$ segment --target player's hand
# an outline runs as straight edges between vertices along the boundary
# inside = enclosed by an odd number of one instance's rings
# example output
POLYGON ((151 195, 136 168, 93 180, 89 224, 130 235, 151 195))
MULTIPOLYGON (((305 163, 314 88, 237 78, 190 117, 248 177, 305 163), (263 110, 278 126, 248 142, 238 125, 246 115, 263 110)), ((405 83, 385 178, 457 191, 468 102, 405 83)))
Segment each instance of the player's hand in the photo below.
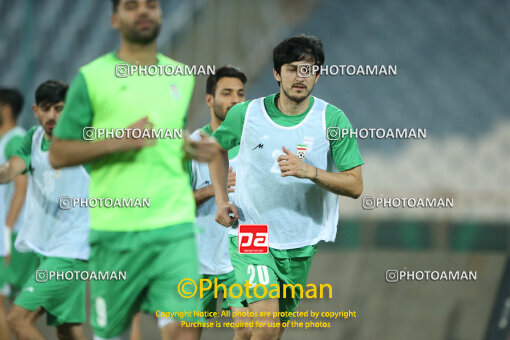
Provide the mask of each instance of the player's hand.
POLYGON ((201 140, 197 141, 192 140, 186 132, 184 138, 184 148, 187 158, 195 159, 199 162, 204 162, 208 163, 212 160, 219 150, 219 145, 214 138, 206 135, 200 132, 201 140))
POLYGON ((314 177, 315 173, 315 168, 312 166, 307 164, 301 159, 294 154, 289 150, 282 145, 282 149, 285 154, 279 156, 277 160, 280 168, 282 177, 293 176, 299 178, 310 178, 314 177))
MULTIPOLYGON (((116 151, 122 151, 135 150, 140 149, 146 146, 154 145, 156 142, 156 140, 151 138, 146 137, 142 138, 132 138, 132 133, 130 138, 126 132, 123 137, 124 138, 114 139, 113 140, 116 144, 116 151)), ((127 127, 127 129, 138 129, 142 130, 146 129, 150 130, 153 128, 154 124, 150 121, 148 115, 139 120, 127 127)))
POLYGON ((233 170, 232 166, 229 167, 228 177, 227 188, 229 193, 235 191, 234 186, 235 186, 236 178, 236 174, 233 170))
POLYGON ((218 206, 215 221, 220 224, 226 227, 229 227, 237 221, 239 217, 238 209, 237 208, 233 203, 229 202, 226 202, 222 204, 218 204, 218 206))

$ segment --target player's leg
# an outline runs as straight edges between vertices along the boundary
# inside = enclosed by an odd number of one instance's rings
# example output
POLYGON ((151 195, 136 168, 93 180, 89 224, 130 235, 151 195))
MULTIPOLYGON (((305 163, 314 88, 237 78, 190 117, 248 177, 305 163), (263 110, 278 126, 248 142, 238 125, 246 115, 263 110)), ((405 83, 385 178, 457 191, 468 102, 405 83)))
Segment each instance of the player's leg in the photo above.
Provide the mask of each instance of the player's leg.
POLYGON ((179 324, 174 320, 170 318, 158 318, 157 323, 161 331, 162 340, 171 340, 175 339, 180 328, 179 324))
MULTIPOLYGON (((287 287, 285 294, 281 291, 281 296, 279 300, 279 311, 282 312, 292 313, 296 310, 300 300, 301 293, 298 287, 306 287, 309 272, 313 258, 313 254, 309 256, 302 256, 290 258, 275 258, 275 262, 278 268, 280 281, 283 289, 283 284, 292 285, 297 288, 291 288, 287 287)), ((282 324, 289 321, 291 317, 285 316, 280 317, 281 326, 279 332, 278 339, 281 339, 285 329, 282 324)))
POLYGON ((234 340, 250 340, 252 335, 251 327, 247 326, 252 320, 252 318, 247 316, 243 316, 243 313, 247 315, 248 308, 243 305, 244 298, 238 288, 238 287, 233 284, 240 284, 236 280, 234 271, 221 276, 222 280, 218 282, 226 285, 227 291, 225 294, 225 298, 222 304, 222 310, 231 309, 233 321, 236 326, 234 333, 234 340))
POLYGON ((6 301, 5 296, 7 296, 0 293, 0 339, 9 339, 10 335, 9 326, 8 328, 7 319, 6 306, 5 308, 6 301))
POLYGON ((18 339, 44 340, 43 336, 37 328, 36 329, 35 323, 40 316, 44 313, 44 310, 40 307, 32 311, 24 308, 17 305, 13 304, 8 313, 7 320, 9 327, 16 337, 18 339))
POLYGON ((150 279, 148 272, 150 268, 151 258, 155 255, 150 249, 123 251, 112 249, 105 245, 100 244, 92 246, 89 261, 90 272, 126 272, 126 280, 90 280, 91 304, 91 314, 90 321, 93 331, 95 340, 105 339, 120 340, 129 340, 131 323, 135 315, 140 309, 143 293, 150 279))
POLYGON ((250 285, 250 288, 244 292, 244 298, 248 304, 250 312, 256 312, 258 316, 253 318, 254 325, 251 338, 259 340, 268 339, 277 339, 279 330, 277 327, 268 327, 269 324, 279 322, 278 314, 279 310, 279 302, 277 298, 271 298, 269 292, 275 285, 279 285, 279 272, 274 258, 272 254, 240 254, 238 248, 238 238, 230 235, 229 240, 229 252, 232 264, 234 268, 237 283, 242 285, 245 290, 247 281, 250 285), (259 316, 263 312, 265 316, 259 316), (269 315, 265 314, 269 312, 269 315))
MULTIPOLYGON (((203 318, 198 317, 195 313, 203 310, 198 292, 188 299, 182 296, 183 291, 193 291, 193 283, 199 285, 200 278, 198 264, 198 256, 194 234, 188 235, 168 243, 153 246, 156 256, 153 256, 151 264, 151 284, 148 289, 147 298, 143 306, 143 311, 153 313, 157 311, 175 313, 181 313, 179 317, 173 318, 177 321, 165 325, 161 330, 162 339, 189 340, 199 340, 200 332, 199 328, 181 326, 181 321, 192 322, 204 322, 203 318), (188 282, 189 286, 184 283, 188 282)), ((190 225, 190 231, 194 227, 190 225)))
POLYGON ((162 340, 199 340, 201 331, 200 328, 192 328, 182 327, 176 322, 167 325, 161 329, 161 334, 162 340))
POLYGON ((0 339, 9 339, 10 335, 9 328, 7 324, 6 301, 6 297, 8 297, 10 293, 10 288, 8 282, 7 284, 8 278, 8 267, 4 265, 4 257, 0 257, 0 339))
POLYGON ((82 324, 72 324, 66 323, 68 324, 64 324, 57 326, 57 336, 59 340, 84 340, 86 339, 83 331, 83 327, 82 324))
POLYGON ((140 340, 142 339, 140 329, 140 322, 142 314, 141 312, 137 312, 133 318, 132 322, 131 331, 130 340, 140 340))
POLYGON ((279 328, 275 327, 268 327, 272 324, 279 323, 280 321, 279 316, 273 317, 274 313, 278 314, 279 308, 279 302, 277 298, 271 298, 269 299, 261 300, 253 302, 249 304, 249 308, 250 312, 256 313, 257 317, 254 317, 253 320, 255 324, 252 331, 252 340, 274 340, 278 339, 279 332, 279 328), (262 313, 265 316, 261 316, 262 313))
MULTIPOLYGON (((236 328, 234 332, 234 340, 250 340, 252 336, 252 329, 249 327, 244 326, 236 327, 236 328)), ((252 319, 251 317, 237 316, 233 318, 233 322, 238 325, 244 324, 244 325, 249 323, 253 320, 252 319)), ((232 307, 232 313, 240 313, 247 312, 249 308, 243 307, 232 307)))
POLYGON ((11 298, 15 297, 16 294, 19 293, 22 288, 28 280, 34 277, 36 269, 39 265, 40 259, 34 252, 24 252, 22 253, 17 250, 14 245, 17 234, 16 232, 12 232, 12 247, 11 258, 10 263, 8 269, 8 280, 12 290, 11 294, 11 298))

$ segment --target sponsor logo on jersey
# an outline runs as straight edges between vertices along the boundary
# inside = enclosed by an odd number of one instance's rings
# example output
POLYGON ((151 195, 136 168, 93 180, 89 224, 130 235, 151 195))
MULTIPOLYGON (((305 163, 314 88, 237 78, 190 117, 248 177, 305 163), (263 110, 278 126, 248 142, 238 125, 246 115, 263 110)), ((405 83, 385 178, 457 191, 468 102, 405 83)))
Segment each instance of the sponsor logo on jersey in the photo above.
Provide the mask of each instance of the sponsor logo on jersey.
POLYGON ((252 149, 252 151, 258 148, 263 149, 264 144, 260 143, 252 149))

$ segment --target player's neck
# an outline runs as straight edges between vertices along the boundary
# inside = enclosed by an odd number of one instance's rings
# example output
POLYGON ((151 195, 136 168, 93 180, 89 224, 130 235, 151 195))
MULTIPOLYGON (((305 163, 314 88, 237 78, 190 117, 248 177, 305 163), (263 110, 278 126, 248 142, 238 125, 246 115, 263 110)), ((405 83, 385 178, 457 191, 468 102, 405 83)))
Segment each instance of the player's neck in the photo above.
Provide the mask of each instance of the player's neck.
POLYGON ((16 127, 16 122, 14 121, 8 121, 6 119, 0 127, 0 136, 4 136, 7 133, 12 129, 16 127))
POLYGON ((148 65, 153 65, 157 63, 156 52, 156 43, 155 41, 147 45, 134 44, 129 42, 125 40, 122 40, 121 45, 117 53, 117 57, 122 60, 131 64, 148 65))
POLYGON ((310 96, 298 103, 294 101, 289 98, 281 91, 280 94, 276 100, 275 104, 280 111, 281 112, 286 115, 297 115, 301 114, 307 110, 310 104, 310 96))
POLYGON ((213 132, 221 125, 222 121, 219 119, 212 113, 211 116, 211 120, 209 124, 210 126, 211 132, 213 132))

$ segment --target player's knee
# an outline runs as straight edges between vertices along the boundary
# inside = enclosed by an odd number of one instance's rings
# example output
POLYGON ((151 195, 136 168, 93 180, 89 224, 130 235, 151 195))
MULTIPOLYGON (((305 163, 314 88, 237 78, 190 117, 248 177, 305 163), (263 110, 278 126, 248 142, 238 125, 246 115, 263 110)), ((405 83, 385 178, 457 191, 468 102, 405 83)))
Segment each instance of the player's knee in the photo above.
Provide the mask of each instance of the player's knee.
POLYGON ((235 340, 250 340, 252 335, 252 329, 249 327, 240 327, 235 329, 235 340))
POLYGON ((82 339, 81 325, 79 324, 62 324, 64 325, 57 326, 57 336, 59 340, 74 339, 72 340, 78 339, 82 339))
POLYGON ((279 333, 279 329, 275 327, 254 327, 253 331, 252 329, 253 334, 256 334, 256 338, 258 339, 271 340, 276 340, 278 337, 279 333))
POLYGON ((7 323, 9 327, 13 332, 17 334, 26 327, 28 322, 21 317, 16 311, 16 310, 11 309, 7 315, 7 323))

